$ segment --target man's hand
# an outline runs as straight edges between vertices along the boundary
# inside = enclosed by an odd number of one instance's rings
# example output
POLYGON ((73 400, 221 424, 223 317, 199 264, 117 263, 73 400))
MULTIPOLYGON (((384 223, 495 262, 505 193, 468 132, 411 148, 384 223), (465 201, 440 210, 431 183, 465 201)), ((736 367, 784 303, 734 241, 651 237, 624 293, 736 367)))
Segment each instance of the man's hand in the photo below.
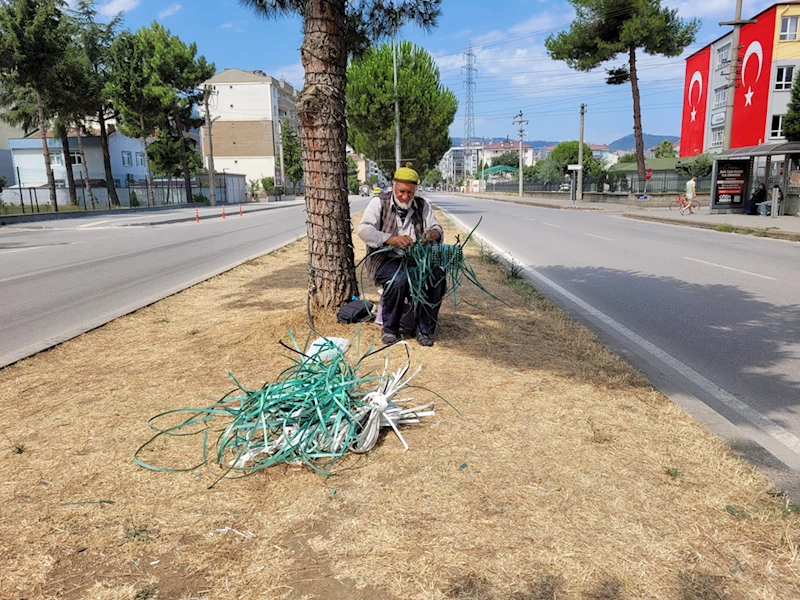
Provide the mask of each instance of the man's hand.
POLYGON ((425 232, 422 238, 421 243, 424 245, 431 243, 436 243, 440 241, 440 233, 436 230, 430 230, 425 232))
POLYGON ((394 236, 389 238, 386 242, 386 244, 395 247, 403 249, 411 247, 414 243, 414 240, 409 236, 394 236))

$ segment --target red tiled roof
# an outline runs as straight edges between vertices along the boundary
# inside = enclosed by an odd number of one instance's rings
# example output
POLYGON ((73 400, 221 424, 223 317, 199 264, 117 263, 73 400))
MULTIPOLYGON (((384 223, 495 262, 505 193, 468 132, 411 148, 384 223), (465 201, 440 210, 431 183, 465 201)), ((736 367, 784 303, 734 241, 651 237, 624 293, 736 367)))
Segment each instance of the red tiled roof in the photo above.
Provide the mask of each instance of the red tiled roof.
MULTIPOLYGON (((509 140, 505 141, 496 142, 482 146, 484 150, 519 150, 519 142, 514 142, 509 140)), ((524 144, 524 148, 532 148, 530 145, 524 144)))
MULTIPOLYGON (((100 135, 99 129, 95 130, 87 131, 87 135, 82 136, 84 137, 95 137, 100 135)), ((40 139, 42 138, 42 134, 40 130, 37 131, 27 136, 29 138, 40 139)), ((78 132, 74 129, 70 129, 67 134, 69 138, 78 138, 78 132)), ((54 134, 53 130, 49 129, 46 131, 48 139, 54 139, 54 134)), ((110 128, 114 126, 109 126, 108 129, 109 133, 112 133, 110 128)))
POLYGON ((590 147, 592 151, 597 151, 608 150, 610 146, 603 144, 590 144, 590 147))

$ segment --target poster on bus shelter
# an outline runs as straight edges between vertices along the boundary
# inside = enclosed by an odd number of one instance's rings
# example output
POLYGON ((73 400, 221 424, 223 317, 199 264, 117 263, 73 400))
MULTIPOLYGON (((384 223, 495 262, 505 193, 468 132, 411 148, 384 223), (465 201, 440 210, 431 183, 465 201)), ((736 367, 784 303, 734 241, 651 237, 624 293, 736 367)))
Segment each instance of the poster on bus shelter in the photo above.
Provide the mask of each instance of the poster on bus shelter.
POLYGON ((720 161, 717 166, 717 170, 714 191, 714 205, 725 204, 741 204, 748 189, 748 176, 750 164, 749 158, 742 160, 734 160, 720 161))

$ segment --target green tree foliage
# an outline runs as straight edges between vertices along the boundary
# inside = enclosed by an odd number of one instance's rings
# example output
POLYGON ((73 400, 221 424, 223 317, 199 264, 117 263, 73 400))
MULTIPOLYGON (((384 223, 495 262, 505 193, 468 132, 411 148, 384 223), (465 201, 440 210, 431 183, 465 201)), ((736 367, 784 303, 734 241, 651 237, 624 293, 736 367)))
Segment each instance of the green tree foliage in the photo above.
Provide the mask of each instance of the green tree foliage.
POLYGON ((681 174, 688 177, 705 177, 711 174, 713 165, 713 157, 708 154, 699 154, 690 161, 680 163, 676 167, 676 171, 681 174))
POLYGON ((428 171, 428 172, 423 180, 425 184, 432 186, 436 186, 442 181, 443 177, 441 171, 435 168, 428 171))
MULTIPOLYGON (((548 156, 548 160, 558 167, 562 175, 568 172, 567 166, 571 164, 577 164, 579 155, 579 141, 568 141, 559 143, 548 156)), ((583 167, 585 176, 592 178, 600 176, 605 167, 602 162, 594 158, 590 146, 584 143, 583 154, 583 167)))
POLYGON ((248 181, 248 187, 251 199, 255 199, 257 197, 261 189, 261 185, 258 179, 252 179, 248 181))
MULTIPOLYGON (((170 130, 159 130, 153 140, 148 146, 147 151, 149 156, 151 168, 154 173, 162 177, 179 177, 183 176, 182 157, 180 149, 180 141, 177 134, 170 130)), ((188 150, 188 162, 190 173, 194 176, 203 170, 203 161, 200 152, 196 149, 197 143, 193 138, 187 138, 185 142, 188 150)))
POLYGON ((347 183, 348 191, 352 194, 357 194, 359 190, 360 184, 358 176, 359 172, 358 166, 354 159, 348 156, 347 163, 347 183))
POLYGON ((379 178, 377 175, 373 174, 374 175, 370 175, 367 181, 368 185, 372 187, 376 186, 379 182, 379 178))
POLYGON ((626 56, 628 61, 624 67, 608 69, 607 83, 614 85, 630 82, 632 91, 634 127, 638 173, 640 181, 645 180, 644 145, 642 132, 639 82, 636 62, 638 49, 649 55, 672 57, 679 56, 693 41, 701 23, 696 19, 685 21, 679 18, 677 9, 662 7, 661 0, 569 0, 578 13, 569 30, 548 36, 545 44, 551 58, 565 61, 569 67, 579 71, 588 72, 622 54, 626 56))
POLYGON ((274 177, 263 177, 260 181, 261 183, 261 187, 267 195, 272 194, 275 188, 275 182, 274 177))
POLYGON ((492 159, 491 164, 493 166, 497 166, 502 165, 509 166, 517 168, 519 167, 519 151, 507 151, 502 154, 496 158, 492 159))
MULTIPOLYGON (((406 41, 397 45, 398 96, 403 157, 412 157, 416 170, 423 172, 435 166, 450 146, 449 128, 456 114, 458 103, 454 93, 440 83, 439 70, 429 53, 422 48, 406 41)), ((349 142, 355 151, 381 164, 391 162, 395 155, 395 115, 394 106, 393 53, 391 44, 384 44, 367 51, 361 59, 350 62, 347 73, 347 113, 349 142)))
POLYGON ((673 143, 668 140, 664 140, 659 143, 655 150, 655 158, 675 158, 677 155, 673 143))
POLYGON ((783 133, 787 141, 800 141, 800 82, 800 77, 795 77, 792 87, 790 102, 786 113, 783 119, 783 133))
POLYGON ((294 188, 303 178, 303 167, 301 154, 300 141, 297 133, 295 124, 286 117, 282 122, 282 138, 283 150, 284 170, 287 180, 291 182, 294 193, 294 188))
POLYGON ((45 134, 48 127, 48 119, 45 96, 60 85, 57 75, 57 67, 69 41, 69 34, 65 26, 61 0, 6 0, 0 4, 0 87, 10 86, 20 89, 32 90, 36 100, 38 125, 43 134, 42 142, 46 173, 50 190, 50 201, 54 211, 58 211, 55 183, 51 166, 50 153, 45 134))
POLYGON ((619 163, 626 164, 637 163, 637 157, 636 153, 630 153, 624 155, 619 159, 619 163))

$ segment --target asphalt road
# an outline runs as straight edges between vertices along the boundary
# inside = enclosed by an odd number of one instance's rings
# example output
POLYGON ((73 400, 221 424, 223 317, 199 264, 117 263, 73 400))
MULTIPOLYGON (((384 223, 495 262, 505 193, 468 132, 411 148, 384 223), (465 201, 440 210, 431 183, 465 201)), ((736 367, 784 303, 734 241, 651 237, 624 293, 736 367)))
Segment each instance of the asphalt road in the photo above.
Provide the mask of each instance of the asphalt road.
MULTIPOLYGON (((167 296, 304 235, 306 231, 304 207, 302 203, 268 210, 249 212, 240 217, 237 209, 225 219, 209 217, 221 212, 221 208, 201 209, 201 221, 168 222, 182 217, 194 218, 194 210, 91 217, 22 224, 0 228, 0 368, 167 296)), ((353 213, 366 207, 366 199, 351 198, 353 213)))
POLYGON ((796 498, 800 497, 800 280, 797 275, 800 264, 800 244, 631 220, 617 215, 591 211, 558 210, 470 198, 433 194, 429 198, 470 229, 483 217, 478 233, 519 261, 540 290, 599 333, 600 339, 639 367, 655 385, 758 466, 796 498))

